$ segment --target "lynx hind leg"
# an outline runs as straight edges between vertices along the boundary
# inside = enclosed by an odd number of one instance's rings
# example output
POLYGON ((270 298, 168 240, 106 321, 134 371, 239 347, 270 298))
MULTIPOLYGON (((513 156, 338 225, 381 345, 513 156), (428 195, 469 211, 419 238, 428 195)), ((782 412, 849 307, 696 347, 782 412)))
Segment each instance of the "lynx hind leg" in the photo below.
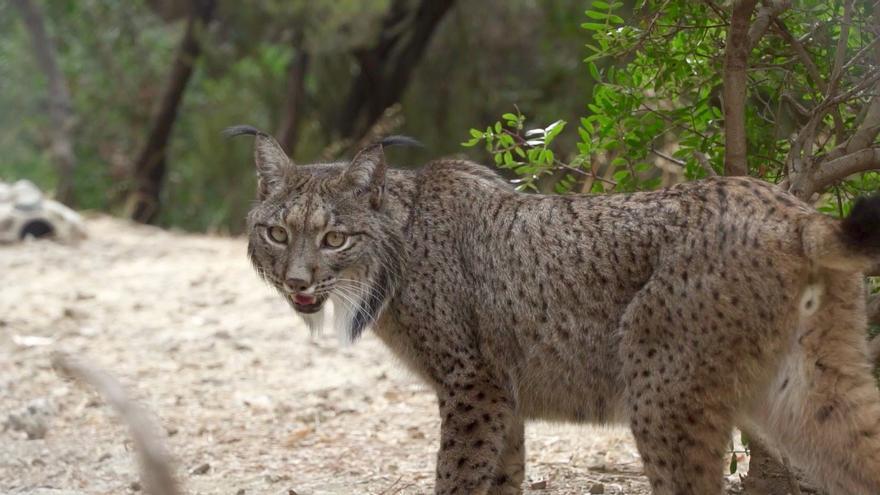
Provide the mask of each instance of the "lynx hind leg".
POLYGON ((655 495, 721 495, 723 488, 723 462, 733 425, 734 398, 721 367, 726 358, 716 351, 726 346, 707 338, 703 325, 712 325, 711 321, 679 316, 662 283, 658 286, 656 281, 647 284, 632 302, 622 320, 622 354, 627 391, 630 425, 655 495))
POLYGON ((799 308, 800 320, 795 337, 778 373, 765 392, 763 404, 750 420, 757 422, 763 436, 832 495, 863 495, 880 493, 880 395, 868 361, 865 337, 866 329, 861 276, 837 272, 823 277, 824 290, 807 287, 804 299, 811 295, 819 300, 802 300, 799 308))

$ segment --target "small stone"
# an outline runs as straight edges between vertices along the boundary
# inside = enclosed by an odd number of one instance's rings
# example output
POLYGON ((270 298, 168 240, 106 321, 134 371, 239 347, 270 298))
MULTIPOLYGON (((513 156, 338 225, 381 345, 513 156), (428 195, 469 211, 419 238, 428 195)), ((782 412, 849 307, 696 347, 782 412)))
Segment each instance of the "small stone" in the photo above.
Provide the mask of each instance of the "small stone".
POLYGON ((543 490, 547 488, 547 480, 545 479, 546 480, 541 480, 531 483, 530 488, 536 490, 543 490))
POLYGON ((207 473, 210 471, 211 467, 209 463, 205 462, 191 470, 191 474, 196 475, 202 475, 207 473))
POLYGON ((111 458, 112 456, 109 452, 105 452, 98 458, 98 462, 102 462, 107 460, 111 458))
POLYGON ((130 490, 136 492, 141 490, 142 488, 141 483, 138 481, 132 481, 129 486, 130 490))
POLYGON ((605 493, 605 488, 604 484, 599 482, 594 482, 590 488, 589 493, 593 495, 600 495, 605 493))
POLYGON ((242 488, 236 492, 236 495, 246 495, 246 490, 242 488))
POLYGON ((37 399, 32 401, 24 408, 16 413, 9 414, 3 424, 3 430, 8 429, 25 432, 28 440, 44 439, 48 430, 48 423, 49 419, 54 412, 53 407, 47 399, 37 399))

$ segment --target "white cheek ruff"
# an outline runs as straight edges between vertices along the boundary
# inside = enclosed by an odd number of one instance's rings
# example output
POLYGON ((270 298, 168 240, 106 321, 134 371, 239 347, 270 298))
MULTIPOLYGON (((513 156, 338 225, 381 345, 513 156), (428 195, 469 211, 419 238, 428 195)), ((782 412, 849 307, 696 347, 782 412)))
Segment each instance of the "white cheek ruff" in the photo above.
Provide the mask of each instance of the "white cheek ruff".
POLYGON ((382 312, 386 304, 387 292, 387 276, 383 270, 373 280, 358 285, 358 288, 341 292, 334 291, 330 296, 334 309, 333 323, 337 334, 342 342, 351 343, 357 340, 367 328, 371 326, 382 312))
POLYGON ((352 333, 353 324, 357 311, 361 304, 361 300, 360 296, 356 301, 349 300, 351 296, 342 297, 335 293, 332 293, 329 298, 333 305, 332 325, 335 333, 340 343, 345 344, 351 344, 354 340, 352 333))
POLYGON ((309 328, 310 333, 313 337, 319 335, 323 329, 325 319, 324 314, 326 310, 326 303, 319 311, 309 314, 304 314, 298 313, 309 328))

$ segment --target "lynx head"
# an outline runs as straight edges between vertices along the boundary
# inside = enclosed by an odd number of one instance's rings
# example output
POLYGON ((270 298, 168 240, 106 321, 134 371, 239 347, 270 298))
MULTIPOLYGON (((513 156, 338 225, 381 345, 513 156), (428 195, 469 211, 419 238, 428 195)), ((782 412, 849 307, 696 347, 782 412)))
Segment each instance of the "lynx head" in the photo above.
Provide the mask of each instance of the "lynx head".
POLYGON ((362 150, 348 163, 294 165, 272 137, 251 127, 239 126, 227 130, 227 135, 251 134, 256 136, 254 155, 258 179, 258 200, 248 214, 249 256, 259 275, 275 287, 314 330, 322 325, 324 305, 328 299, 333 299, 336 328, 345 339, 353 341, 378 317, 386 301, 394 292, 398 277, 402 241, 399 227, 395 227, 384 207, 385 163, 382 144, 371 145, 362 150))

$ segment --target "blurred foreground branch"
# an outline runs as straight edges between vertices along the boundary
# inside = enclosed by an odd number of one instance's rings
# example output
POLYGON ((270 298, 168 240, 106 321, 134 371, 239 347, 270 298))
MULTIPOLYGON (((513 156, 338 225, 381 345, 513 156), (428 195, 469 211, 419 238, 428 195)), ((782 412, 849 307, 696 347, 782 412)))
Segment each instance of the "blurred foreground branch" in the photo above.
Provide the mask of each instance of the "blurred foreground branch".
POLYGON ((132 400, 118 381, 109 375, 84 363, 80 360, 63 353, 57 353, 52 357, 53 366, 65 374, 94 388, 115 410, 124 423, 128 425, 139 460, 141 479, 146 492, 151 495, 181 495, 174 473, 173 459, 162 443, 160 431, 149 412, 132 400))

